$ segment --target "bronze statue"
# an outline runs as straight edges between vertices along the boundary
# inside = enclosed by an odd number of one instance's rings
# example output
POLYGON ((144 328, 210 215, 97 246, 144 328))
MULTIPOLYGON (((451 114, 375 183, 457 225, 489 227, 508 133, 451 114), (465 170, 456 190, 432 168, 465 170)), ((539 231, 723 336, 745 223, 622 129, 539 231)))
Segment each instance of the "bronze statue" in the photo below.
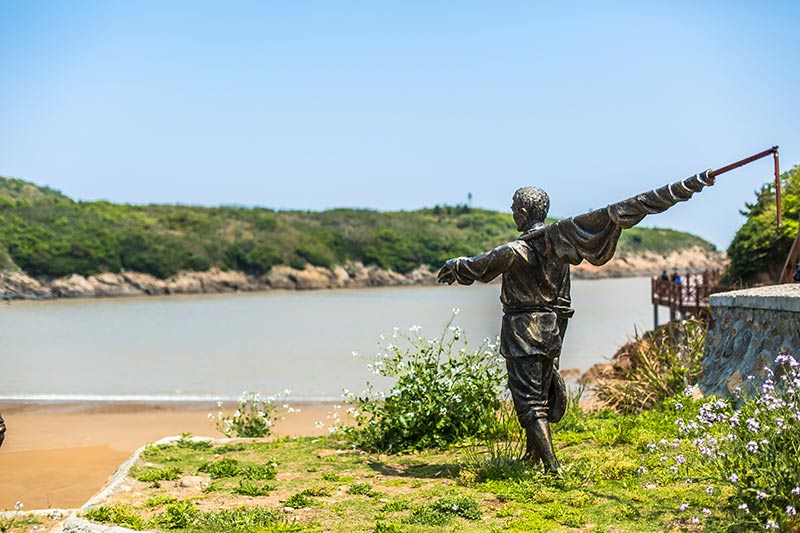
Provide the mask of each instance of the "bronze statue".
POLYGON ((563 472, 554 452, 549 423, 563 414, 563 405, 554 406, 551 389, 558 390, 563 381, 558 374, 561 348, 568 320, 575 313, 571 307, 569 264, 577 265, 584 259, 595 265, 606 264, 613 256, 622 230, 637 225, 646 215, 662 212, 678 202, 687 200, 696 192, 714 183, 713 171, 706 171, 689 178, 636 196, 594 211, 546 225, 544 221, 549 209, 549 198, 543 190, 531 186, 515 191, 511 208, 517 229, 523 233, 518 239, 471 258, 461 257, 448 260, 437 275, 440 283, 469 285, 475 281, 489 282, 502 274, 501 302, 503 306, 500 351, 506 361, 509 387, 519 421, 526 432, 526 459, 533 462, 542 461, 547 472, 560 476, 563 472), (553 416, 553 409, 561 411, 559 415, 553 416))

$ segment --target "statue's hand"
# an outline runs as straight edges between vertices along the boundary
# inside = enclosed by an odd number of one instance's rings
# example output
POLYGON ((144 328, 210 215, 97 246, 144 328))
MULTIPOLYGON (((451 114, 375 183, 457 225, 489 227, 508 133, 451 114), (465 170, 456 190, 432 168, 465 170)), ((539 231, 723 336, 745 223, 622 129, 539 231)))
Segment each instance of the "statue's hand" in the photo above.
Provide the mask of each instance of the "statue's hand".
POLYGON ((445 264, 440 270, 437 275, 437 279, 439 283, 453 284, 456 280, 455 274, 453 270, 454 264, 453 260, 448 260, 445 264))

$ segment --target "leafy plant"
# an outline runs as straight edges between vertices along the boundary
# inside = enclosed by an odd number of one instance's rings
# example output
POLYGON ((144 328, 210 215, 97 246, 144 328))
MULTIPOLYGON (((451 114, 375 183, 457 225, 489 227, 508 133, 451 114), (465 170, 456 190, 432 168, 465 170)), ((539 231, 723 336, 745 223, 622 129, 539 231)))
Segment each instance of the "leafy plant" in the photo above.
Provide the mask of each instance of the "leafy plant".
POLYGON ((237 460, 226 457, 219 460, 203 464, 199 469, 200 472, 208 473, 212 479, 217 479, 235 477, 240 471, 239 463, 237 460))
POLYGON ((407 335, 396 330, 390 341, 381 341, 382 353, 368 366, 377 374, 397 380, 387 395, 376 393, 369 382, 363 396, 347 396, 358 427, 347 431, 357 445, 364 450, 395 453, 406 450, 443 447, 459 442, 480 437, 490 430, 499 401, 498 395, 504 382, 497 346, 487 341, 475 350, 468 350, 464 333, 459 327, 452 325, 455 313, 446 324, 440 338, 426 339, 419 335, 419 327, 412 327, 407 335))
POLYGON ((263 496, 267 495, 276 488, 274 485, 265 484, 259 485, 247 480, 239 480, 239 486, 232 490, 232 493, 250 496, 263 496))
POLYGON ((269 436, 275 421, 277 420, 276 413, 275 397, 264 398, 259 394, 245 391, 239 398, 237 409, 230 415, 224 415, 222 410, 222 402, 218 404, 220 408, 216 415, 210 414, 210 418, 215 421, 215 428, 227 437, 257 438, 269 436))
POLYGON ((178 479, 181 473, 179 469, 173 467, 165 468, 159 468, 147 466, 141 467, 133 467, 130 472, 131 477, 143 482, 154 482, 174 480, 178 479))
POLYGON ((294 494, 287 499, 285 503, 286 506, 292 508, 297 509, 309 506, 312 502, 311 498, 304 492, 299 492, 294 494))

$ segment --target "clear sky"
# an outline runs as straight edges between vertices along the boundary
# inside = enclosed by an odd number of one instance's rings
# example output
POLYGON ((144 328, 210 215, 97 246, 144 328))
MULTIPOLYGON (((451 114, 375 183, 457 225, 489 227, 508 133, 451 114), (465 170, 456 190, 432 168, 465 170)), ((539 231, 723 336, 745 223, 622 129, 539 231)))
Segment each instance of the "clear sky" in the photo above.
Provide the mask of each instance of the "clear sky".
MULTIPOLYGON (((134 203, 237 204, 289 209, 359 207, 392 210, 465 202, 470 192, 475 206, 507 211, 515 188, 536 184, 550 192, 553 216, 575 215, 711 167, 716 168, 779 143, 784 169, 800 163, 800 2, 589 2, 283 1, 237 2, 0 0, 0 175, 23 178, 55 188, 76 199, 134 203)), ((743 219, 738 211, 772 172, 770 159, 721 177, 717 186, 667 213, 647 218, 643 225, 686 229, 726 248, 743 219)))

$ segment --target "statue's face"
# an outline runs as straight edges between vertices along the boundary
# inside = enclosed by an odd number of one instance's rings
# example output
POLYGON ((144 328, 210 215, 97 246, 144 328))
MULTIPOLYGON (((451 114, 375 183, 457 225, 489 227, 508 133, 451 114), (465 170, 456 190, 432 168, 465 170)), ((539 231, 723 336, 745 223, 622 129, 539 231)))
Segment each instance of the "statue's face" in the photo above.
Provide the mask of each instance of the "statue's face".
POLYGON ((520 205, 514 200, 511 207, 513 218, 516 225, 517 231, 523 231, 524 227, 528 220, 528 214, 526 209, 520 205))

